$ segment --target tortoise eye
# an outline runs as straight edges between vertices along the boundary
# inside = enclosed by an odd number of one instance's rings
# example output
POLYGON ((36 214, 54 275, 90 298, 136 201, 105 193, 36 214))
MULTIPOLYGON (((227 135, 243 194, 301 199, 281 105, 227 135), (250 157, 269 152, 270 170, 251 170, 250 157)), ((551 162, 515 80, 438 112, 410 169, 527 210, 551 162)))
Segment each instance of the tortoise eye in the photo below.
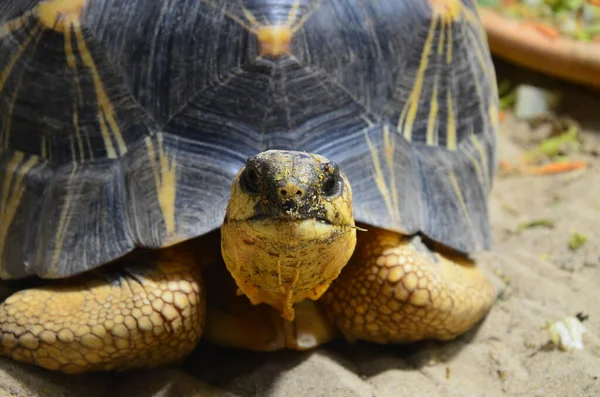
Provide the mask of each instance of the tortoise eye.
POLYGON ((240 185, 245 192, 251 194, 255 195, 259 193, 260 189, 260 177, 256 169, 251 166, 247 166, 243 172, 240 178, 240 185))
POLYGON ((325 174, 325 178, 322 185, 322 193, 327 197, 333 197, 340 194, 342 187, 342 180, 339 172, 339 168, 336 163, 331 162, 324 165, 323 170, 325 174))

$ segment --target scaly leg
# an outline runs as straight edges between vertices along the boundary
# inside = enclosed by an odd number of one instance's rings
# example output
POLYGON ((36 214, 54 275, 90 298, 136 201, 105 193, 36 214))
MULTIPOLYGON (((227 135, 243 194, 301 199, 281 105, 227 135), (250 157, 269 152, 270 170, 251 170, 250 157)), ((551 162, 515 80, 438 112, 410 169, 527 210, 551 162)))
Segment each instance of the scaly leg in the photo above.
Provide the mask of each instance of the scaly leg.
POLYGON ((336 325, 349 340, 361 339, 378 343, 411 342, 426 339, 449 340, 467 331, 483 318, 490 309, 495 299, 494 288, 480 269, 471 261, 457 255, 430 251, 420 240, 384 230, 369 227, 369 231, 363 235, 350 262, 334 282, 321 300, 336 325))
POLYGON ((135 256, 111 271, 103 270, 59 282, 53 285, 17 292, 0 305, 0 354, 11 357, 16 360, 68 373, 146 367, 178 362, 191 352, 202 334, 204 323, 205 301, 201 277, 201 268, 195 252, 178 246, 158 251, 135 256))

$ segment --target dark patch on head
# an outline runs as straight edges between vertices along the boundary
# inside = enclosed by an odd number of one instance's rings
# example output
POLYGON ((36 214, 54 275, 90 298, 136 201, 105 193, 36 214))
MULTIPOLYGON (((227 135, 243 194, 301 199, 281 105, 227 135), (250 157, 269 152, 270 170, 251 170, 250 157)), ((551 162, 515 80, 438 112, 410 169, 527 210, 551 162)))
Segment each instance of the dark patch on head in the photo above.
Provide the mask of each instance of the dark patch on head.
POLYGON ((333 162, 319 163, 312 155, 303 152, 285 151, 268 151, 247 159, 246 166, 239 179, 241 189, 246 193, 259 198, 255 207, 255 213, 252 219, 274 219, 289 220, 316 219, 326 221, 326 210, 323 204, 323 200, 331 200, 340 196, 343 191, 343 181, 338 165, 333 162))

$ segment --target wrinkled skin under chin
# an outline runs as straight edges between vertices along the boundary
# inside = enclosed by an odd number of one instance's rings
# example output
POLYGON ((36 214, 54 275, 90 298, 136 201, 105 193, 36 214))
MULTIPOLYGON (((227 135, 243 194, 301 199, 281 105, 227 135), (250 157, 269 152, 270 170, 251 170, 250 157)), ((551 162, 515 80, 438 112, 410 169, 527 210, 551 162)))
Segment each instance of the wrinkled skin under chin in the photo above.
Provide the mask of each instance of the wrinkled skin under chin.
POLYGON ((352 255, 356 242, 356 229, 352 226, 334 226, 312 219, 299 221, 279 222, 268 220, 249 222, 233 222, 222 225, 222 252, 229 271, 236 282, 239 289, 254 304, 265 303, 279 311, 286 320, 293 320, 295 315, 293 305, 306 299, 318 300, 331 283, 340 273, 352 255))

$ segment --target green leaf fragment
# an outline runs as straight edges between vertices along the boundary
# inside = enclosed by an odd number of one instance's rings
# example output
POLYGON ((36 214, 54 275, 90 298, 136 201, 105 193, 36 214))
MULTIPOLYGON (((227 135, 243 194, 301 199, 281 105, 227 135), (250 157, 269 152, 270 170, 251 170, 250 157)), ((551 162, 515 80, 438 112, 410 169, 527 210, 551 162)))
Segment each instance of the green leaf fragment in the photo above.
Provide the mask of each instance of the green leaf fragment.
POLYGON ((554 228, 554 222, 550 220, 544 219, 539 219, 537 220, 536 220, 525 222, 519 225, 518 230, 521 231, 532 228, 540 227, 549 228, 554 228))
POLYGON ((573 251, 575 251, 582 247, 586 242, 588 238, 584 235, 579 233, 575 233, 570 237, 569 242, 569 248, 573 251))
POLYGON ((504 110, 509 108, 513 106, 515 104, 516 100, 516 91, 514 91, 500 98, 499 99, 499 105, 500 109, 504 110))
POLYGON ((478 0, 478 5, 482 7, 488 7, 492 8, 495 7, 499 4, 499 0, 478 0))
POLYGON ((504 2, 501 0, 477 0, 480 5, 496 9, 500 11, 503 15, 520 20, 523 19, 532 20, 553 26, 563 35, 578 41, 589 42, 600 36, 599 25, 600 27, 600 7, 590 2, 590 0, 518 0, 516 3, 512 2, 504 2))
POLYGON ((534 158, 540 155, 551 157, 557 157, 565 147, 570 145, 573 149, 578 150, 579 148, 579 142, 578 137, 579 133, 579 129, 576 125, 572 125, 566 132, 558 136, 549 138, 541 142, 537 147, 527 154, 527 158, 534 158))
POLYGON ((566 9, 574 11, 580 9, 583 5, 585 1, 583 0, 563 0, 563 3, 566 9))

